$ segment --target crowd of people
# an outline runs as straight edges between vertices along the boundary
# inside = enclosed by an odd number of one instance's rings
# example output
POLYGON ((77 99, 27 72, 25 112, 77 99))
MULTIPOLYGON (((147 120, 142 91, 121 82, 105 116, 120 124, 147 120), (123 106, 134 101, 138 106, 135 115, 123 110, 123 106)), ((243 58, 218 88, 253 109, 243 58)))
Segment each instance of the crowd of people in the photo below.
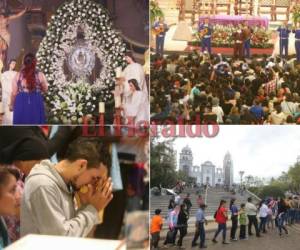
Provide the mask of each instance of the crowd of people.
MULTIPOLYGON (((212 239, 213 244, 218 243, 217 239, 220 233, 222 233, 222 244, 228 244, 240 240, 247 240, 255 233, 256 237, 262 237, 262 234, 266 234, 270 230, 274 230, 276 226, 281 237, 283 233, 288 234, 287 225, 291 225, 296 223, 300 223, 300 201, 297 196, 285 198, 275 198, 269 197, 262 200, 256 204, 250 196, 245 203, 241 203, 238 208, 235 197, 231 199, 228 205, 226 200, 221 200, 218 208, 213 215, 214 220, 217 224, 217 228, 212 239), (231 221, 230 237, 229 235, 230 242, 227 239, 227 229, 229 219, 231 221)), ((165 248, 176 245, 182 247, 183 238, 187 235, 188 225, 188 221, 191 216, 190 211, 192 205, 189 194, 184 199, 178 195, 170 199, 168 209, 168 215, 165 219, 168 226, 168 231, 163 246, 165 248), (176 238, 178 231, 180 235, 176 244, 176 238)), ((195 215, 196 223, 196 227, 193 239, 191 245, 193 247, 207 248, 206 239, 206 231, 205 227, 208 223, 205 212, 207 206, 200 195, 197 200, 197 205, 198 209, 195 215), (196 242, 200 240, 199 244, 196 242)), ((152 238, 151 244, 153 250, 158 249, 161 231, 164 223, 164 219, 161 215, 161 209, 156 209, 155 214, 151 221, 151 228, 150 230, 152 238)))
POLYGON ((217 54, 210 55, 206 52, 195 51, 185 56, 174 54, 164 57, 153 55, 151 62, 151 119, 153 123, 159 124, 169 122, 177 123, 181 119, 185 124, 206 123, 231 124, 300 124, 300 90, 299 65, 294 59, 288 60, 273 56, 269 57, 265 55, 259 56, 253 56, 249 59, 235 59, 217 54))
MULTIPOLYGON (((124 215, 135 211, 148 210, 148 200, 147 153, 147 141, 143 138, 117 138, 113 136, 100 137, 85 137, 82 133, 82 127, 57 126, 53 127, 14 127, 8 126, 0 128, 0 249, 28 234, 35 234, 112 239, 118 239, 122 235, 121 231, 124 226, 124 215)), ((147 227, 144 232, 140 232, 141 236, 148 238, 147 227)), ((97 128, 90 127, 90 132, 97 128)))

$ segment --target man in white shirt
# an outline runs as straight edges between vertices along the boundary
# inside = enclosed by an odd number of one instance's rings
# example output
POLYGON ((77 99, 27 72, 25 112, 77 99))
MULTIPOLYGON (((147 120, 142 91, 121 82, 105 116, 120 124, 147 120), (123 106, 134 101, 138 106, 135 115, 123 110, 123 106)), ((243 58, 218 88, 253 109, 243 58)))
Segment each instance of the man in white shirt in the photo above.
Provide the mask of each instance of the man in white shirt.
POLYGON ((260 232, 266 233, 266 227, 268 212, 268 206, 263 202, 265 201, 261 201, 261 205, 259 211, 259 216, 260 220, 259 231, 260 232))

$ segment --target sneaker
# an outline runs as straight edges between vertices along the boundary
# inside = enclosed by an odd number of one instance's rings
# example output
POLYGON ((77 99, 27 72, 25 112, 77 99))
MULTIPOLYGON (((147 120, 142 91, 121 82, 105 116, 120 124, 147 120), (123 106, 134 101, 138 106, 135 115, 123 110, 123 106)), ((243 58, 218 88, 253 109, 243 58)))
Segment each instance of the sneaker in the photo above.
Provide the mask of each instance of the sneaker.
POLYGON ((236 238, 234 238, 229 240, 233 241, 238 241, 238 239, 236 238))
POLYGON ((200 249, 207 248, 207 246, 205 245, 201 247, 200 248, 200 249))
POLYGON ((213 239, 212 241, 213 243, 217 243, 219 242, 215 239, 213 239))
POLYGON ((222 244, 231 244, 229 242, 223 241, 222 244))

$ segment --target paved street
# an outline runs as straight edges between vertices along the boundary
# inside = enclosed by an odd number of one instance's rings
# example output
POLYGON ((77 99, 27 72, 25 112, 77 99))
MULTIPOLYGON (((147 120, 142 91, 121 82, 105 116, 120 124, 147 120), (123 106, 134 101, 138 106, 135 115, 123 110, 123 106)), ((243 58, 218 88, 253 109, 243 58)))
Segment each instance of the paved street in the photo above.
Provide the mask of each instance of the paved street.
MULTIPOLYGON (((225 249, 232 250, 300 250, 300 224, 292 227, 288 226, 289 233, 288 235, 284 235, 280 237, 276 229, 270 230, 267 234, 263 234, 263 237, 259 238, 252 236, 247 240, 234 242, 228 245, 223 245, 221 235, 219 235, 217 240, 220 241, 216 244, 212 243, 211 240, 213 236, 213 233, 208 233, 206 236, 208 249, 215 250, 227 250, 225 249)), ((183 244, 186 250, 190 249, 193 250, 199 249, 199 246, 192 248, 191 246, 191 242, 193 238, 191 234, 188 234, 183 240, 183 244)), ((169 247, 165 249, 173 250, 178 249, 178 247, 169 247)), ((162 239, 159 246, 162 246, 163 242, 162 239)), ((229 230, 226 235, 229 236, 229 230)), ((163 237, 166 235, 160 235, 163 237)))

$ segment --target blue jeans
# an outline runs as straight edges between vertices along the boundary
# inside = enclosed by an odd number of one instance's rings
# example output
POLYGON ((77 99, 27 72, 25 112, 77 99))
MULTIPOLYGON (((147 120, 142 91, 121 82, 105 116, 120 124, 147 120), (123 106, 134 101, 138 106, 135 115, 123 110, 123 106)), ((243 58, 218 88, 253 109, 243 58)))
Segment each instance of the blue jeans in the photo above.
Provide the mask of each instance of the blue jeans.
POLYGON ((203 38, 201 42, 202 44, 202 51, 203 53, 206 49, 210 55, 211 53, 211 38, 203 38))
POLYGON ((163 56, 164 50, 164 42, 165 36, 156 36, 156 53, 161 56, 163 56))
POLYGON ((299 223, 300 221, 300 210, 298 209, 296 209, 295 216, 296 223, 299 223))
POLYGON ((286 214, 284 214, 280 217, 281 218, 277 217, 278 225, 279 233, 282 234, 282 228, 286 233, 288 232, 285 226, 285 219, 286 215, 285 217, 286 214))
POLYGON ((218 228, 216 232, 215 231, 214 239, 216 239, 219 233, 222 231, 223 241, 227 240, 226 239, 226 223, 224 224, 218 224, 218 228))
POLYGON ((267 217, 260 217, 259 232, 264 232, 265 234, 266 230, 266 227, 267 217))
POLYGON ((280 55, 282 58, 283 54, 283 51, 285 51, 284 56, 287 57, 288 55, 288 39, 280 39, 280 55))
POLYGON ((206 246, 205 245, 205 232, 204 223, 199 223, 199 227, 200 241, 200 247, 206 246))
POLYGON ((300 41, 295 41, 295 45, 296 53, 297 61, 300 62, 300 41))
POLYGON ((291 208, 289 211, 289 223, 292 224, 296 223, 297 212, 295 208, 291 208))
POLYGON ((244 44, 244 54, 246 58, 250 58, 250 50, 251 46, 250 39, 249 39, 245 41, 244 44))

